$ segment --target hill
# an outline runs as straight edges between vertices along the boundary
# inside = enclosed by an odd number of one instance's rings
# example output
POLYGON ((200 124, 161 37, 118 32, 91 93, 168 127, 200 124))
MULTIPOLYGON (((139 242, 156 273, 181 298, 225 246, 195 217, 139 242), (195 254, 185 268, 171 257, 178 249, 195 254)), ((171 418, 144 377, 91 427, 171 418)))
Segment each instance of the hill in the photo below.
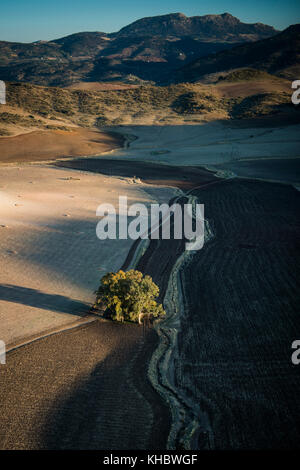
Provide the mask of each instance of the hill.
POLYGON ((176 81, 195 81, 203 79, 205 76, 244 67, 257 69, 271 73, 282 77, 294 79, 299 75, 300 69, 300 24, 291 26, 282 32, 270 38, 265 39, 252 43, 240 45, 229 50, 219 52, 215 54, 211 54, 206 57, 200 58, 178 70, 176 77, 176 81))
POLYGON ((279 115, 283 113, 298 114, 291 103, 286 81, 281 79, 269 82, 267 87, 262 86, 265 82, 257 81, 257 87, 253 82, 249 90, 241 83, 229 83, 229 89, 225 85, 179 84, 162 87, 154 86, 144 86, 133 88, 115 90, 91 91, 86 90, 36 86, 31 84, 13 83, 7 83, 7 104, 1 106, 0 121, 0 136, 14 135, 35 130, 56 130, 66 132, 74 127, 91 128, 134 124, 138 125, 191 124, 219 119, 252 118, 279 115))

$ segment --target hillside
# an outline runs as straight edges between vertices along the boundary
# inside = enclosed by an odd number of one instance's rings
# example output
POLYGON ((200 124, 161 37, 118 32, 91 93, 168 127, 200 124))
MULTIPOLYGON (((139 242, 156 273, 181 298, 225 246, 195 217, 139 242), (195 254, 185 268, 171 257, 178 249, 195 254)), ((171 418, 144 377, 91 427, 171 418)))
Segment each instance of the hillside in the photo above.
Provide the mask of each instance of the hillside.
POLYGON ((7 105, 1 106, 0 120, 2 130, 10 131, 9 126, 30 127, 51 129, 71 126, 98 127, 133 123, 140 124, 180 122, 184 119, 201 120, 227 117, 226 103, 222 98, 218 98, 210 88, 206 86, 182 84, 164 87, 146 86, 121 90, 92 91, 64 89, 55 87, 43 87, 30 84, 9 83, 7 87, 7 105))
POLYGON ((176 81, 194 81, 199 80, 208 75, 243 67, 259 69, 283 77, 294 79, 299 75, 300 69, 300 23, 289 27, 282 32, 270 38, 265 39, 252 43, 241 45, 228 50, 219 52, 197 60, 183 67, 177 72, 176 81))
POLYGON ((238 44, 256 41, 277 34, 273 27, 258 23, 254 24, 246 24, 229 14, 188 17, 180 13, 141 19, 123 28, 119 32, 108 34, 101 32, 81 32, 51 41, 40 41, 28 44, 0 41, 0 75, 3 80, 29 82, 42 85, 64 86, 83 81, 109 81, 120 80, 138 83, 139 79, 158 82, 166 82, 172 78, 173 71, 194 60, 232 47, 238 44))
POLYGON ((150 86, 116 90, 94 91, 65 89, 53 87, 43 87, 30 84, 12 83, 7 83, 7 104, 1 106, 0 121, 0 135, 4 136, 13 135, 35 130, 56 130, 66 132, 75 127, 90 128, 134 124, 138 125, 153 124, 190 124, 209 121, 218 119, 253 118, 286 114, 297 117, 299 113, 291 103, 286 81, 271 77, 271 81, 262 81, 252 82, 248 90, 244 82, 211 85, 195 84, 179 84, 162 87, 150 86))

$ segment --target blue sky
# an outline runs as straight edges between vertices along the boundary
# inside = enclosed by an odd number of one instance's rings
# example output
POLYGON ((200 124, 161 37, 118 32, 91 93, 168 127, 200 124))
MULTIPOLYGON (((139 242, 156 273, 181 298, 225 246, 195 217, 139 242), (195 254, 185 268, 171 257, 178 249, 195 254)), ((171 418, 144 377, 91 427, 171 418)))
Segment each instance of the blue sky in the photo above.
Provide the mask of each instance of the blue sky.
POLYGON ((272 25, 279 29, 283 29, 291 24, 300 23, 300 0, 212 0, 208 1, 198 0, 152 0, 148 1, 142 0, 55 0, 13 0, 15 1, 1 1, 0 34, 0 40, 27 42, 53 39, 81 31, 96 31, 113 32, 135 20, 147 16, 152 16, 176 12, 182 12, 188 16, 221 13, 228 12, 246 22, 260 22, 272 25))

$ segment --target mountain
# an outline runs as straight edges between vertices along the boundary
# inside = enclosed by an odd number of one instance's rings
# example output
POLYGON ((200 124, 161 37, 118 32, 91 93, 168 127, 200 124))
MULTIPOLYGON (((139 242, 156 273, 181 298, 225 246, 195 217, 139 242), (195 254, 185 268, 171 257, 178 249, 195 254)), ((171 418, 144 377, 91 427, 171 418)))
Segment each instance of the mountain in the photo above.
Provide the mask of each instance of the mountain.
POLYGON ((126 80, 148 80, 160 83, 172 79, 173 71, 196 59, 234 47, 238 44, 256 41, 277 34, 273 27, 259 23, 247 24, 228 14, 187 17, 181 13, 172 14, 141 19, 123 28, 119 32, 108 34, 101 32, 87 32, 77 33, 51 41, 40 41, 28 44, 0 41, 0 76, 2 80, 25 81, 43 85, 66 86, 79 81, 126 80))
POLYGON ((231 70, 244 67, 258 69, 287 78, 295 79, 299 76, 300 68, 300 23, 289 27, 282 32, 269 38, 252 43, 245 44, 201 58, 179 69, 175 75, 176 81, 196 81, 210 74, 215 74, 219 72, 227 72, 231 70))
POLYGON ((153 17, 149 17, 138 20, 131 24, 121 29, 118 34, 118 37, 131 36, 173 36, 177 37, 190 36, 197 36, 201 41, 210 40, 219 40, 223 42, 242 42, 251 40, 253 41, 271 36, 277 32, 274 28, 260 23, 250 24, 243 23, 237 18, 228 13, 217 15, 211 15, 188 17, 181 13, 171 14, 153 17))

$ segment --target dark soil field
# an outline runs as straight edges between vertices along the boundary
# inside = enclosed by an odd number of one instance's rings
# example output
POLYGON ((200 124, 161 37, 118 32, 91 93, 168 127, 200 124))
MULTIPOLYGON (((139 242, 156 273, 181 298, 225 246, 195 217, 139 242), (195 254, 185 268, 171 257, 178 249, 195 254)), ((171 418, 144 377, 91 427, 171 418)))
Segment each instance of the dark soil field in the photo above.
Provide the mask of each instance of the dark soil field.
POLYGON ((266 179, 300 185, 300 158, 296 158, 274 159, 270 158, 268 159, 240 160, 214 166, 217 169, 229 170, 242 177, 266 179))
POLYGON ((146 378, 147 364, 157 343, 157 337, 153 330, 148 330, 144 338, 142 327, 99 320, 91 324, 45 338, 8 353, 6 366, 0 368, 0 397, 1 409, 0 432, 0 449, 159 449, 164 448, 169 428, 169 412, 146 378))
MULTIPOLYGON (((291 344, 299 335, 300 273, 300 193, 288 185, 241 180, 228 180, 192 191, 205 206, 205 215, 214 233, 214 238, 192 257, 180 272, 183 305, 177 347, 173 352, 175 380, 178 396, 188 397, 190 408, 185 410, 186 418, 178 435, 178 443, 193 419, 196 424, 191 444, 194 449, 261 449, 300 448, 300 401, 298 391, 300 387, 300 375, 297 367, 291 363, 291 344)), ((173 265, 184 249, 180 241, 152 240, 147 251, 139 262, 138 269, 151 275, 161 287, 163 295, 173 265)))
POLYGON ((292 187, 267 183, 238 180, 231 180, 205 189, 195 191, 201 203, 205 203, 205 216, 211 224, 215 237, 193 256, 190 262, 181 273, 184 307, 181 318, 181 328, 178 338, 178 358, 175 370, 177 387, 196 405, 190 411, 198 426, 194 445, 200 448, 230 449, 300 448, 300 400, 299 396, 300 382, 299 368, 291 363, 291 343, 299 337, 300 271, 300 194, 292 187), (196 411, 199 407, 207 416, 207 423, 201 423, 196 411))
POLYGON ((148 184, 165 185, 172 185, 184 190, 192 189, 196 186, 210 183, 218 180, 212 172, 200 167, 184 166, 183 167, 149 162, 124 160, 120 159, 106 159, 102 158, 89 158, 69 160, 55 162, 55 166, 63 167, 86 171, 90 171, 104 174, 125 177, 135 177, 141 179, 148 184))

